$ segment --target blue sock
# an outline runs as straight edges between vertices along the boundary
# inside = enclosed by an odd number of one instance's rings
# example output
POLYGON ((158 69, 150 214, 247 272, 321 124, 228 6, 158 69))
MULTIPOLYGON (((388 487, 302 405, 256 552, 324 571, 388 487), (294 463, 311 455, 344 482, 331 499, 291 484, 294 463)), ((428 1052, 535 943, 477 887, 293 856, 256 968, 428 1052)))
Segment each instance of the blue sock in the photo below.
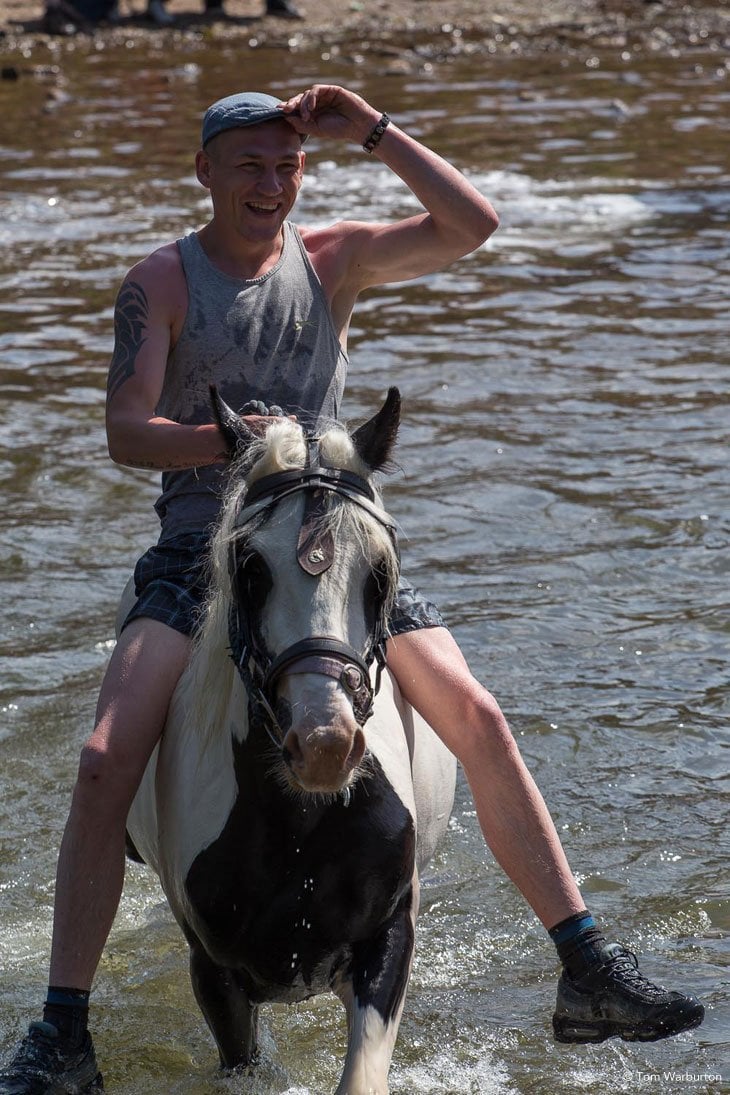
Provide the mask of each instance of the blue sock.
POLYGON ((563 920, 548 931, 555 945, 560 959, 569 976, 574 979, 580 977, 600 961, 601 946, 605 943, 605 938, 591 915, 586 909, 563 920))
POLYGON ((549 930, 549 934, 556 947, 571 940, 586 928, 595 928, 596 924, 594 919, 587 909, 561 921, 549 930))

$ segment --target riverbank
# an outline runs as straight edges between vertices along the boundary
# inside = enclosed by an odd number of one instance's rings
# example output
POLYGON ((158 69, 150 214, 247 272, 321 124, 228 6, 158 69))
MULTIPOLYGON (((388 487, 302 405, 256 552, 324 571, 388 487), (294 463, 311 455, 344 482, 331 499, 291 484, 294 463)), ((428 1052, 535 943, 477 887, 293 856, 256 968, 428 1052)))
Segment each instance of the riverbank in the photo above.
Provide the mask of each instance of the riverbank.
POLYGON ((383 54, 391 71, 411 67, 413 56, 425 59, 464 52, 492 54, 504 53, 529 55, 557 51, 574 52, 589 49, 636 53, 714 49, 727 60, 730 49, 730 8, 709 3, 684 3, 679 0, 551 0, 549 6, 540 0, 375 0, 296 0, 304 18, 296 21, 265 16, 263 0, 224 0, 224 13, 204 13, 204 0, 169 0, 167 8, 175 17, 175 26, 162 30, 146 16, 146 0, 119 0, 119 18, 116 23, 74 28, 70 18, 55 19, 51 35, 45 17, 45 0, 0 0, 0 50, 3 60, 3 77, 10 80, 21 74, 23 64, 50 51, 57 56, 71 45, 100 35, 111 41, 157 35, 207 37, 213 40, 242 38, 250 48, 269 46, 287 49, 336 48, 383 54))

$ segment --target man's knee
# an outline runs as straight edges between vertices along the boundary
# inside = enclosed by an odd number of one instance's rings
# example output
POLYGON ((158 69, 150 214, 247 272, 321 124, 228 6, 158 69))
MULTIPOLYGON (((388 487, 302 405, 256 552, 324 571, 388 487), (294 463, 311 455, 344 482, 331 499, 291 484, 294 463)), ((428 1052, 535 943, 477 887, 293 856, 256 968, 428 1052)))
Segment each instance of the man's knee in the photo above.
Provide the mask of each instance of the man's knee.
POLYGON ((508 761, 519 754, 505 717, 496 699, 473 675, 453 638, 445 628, 434 628, 398 636, 388 647, 389 662, 403 694, 431 724, 447 745, 464 765, 487 759, 494 763, 508 761))
POLYGON ((87 800, 106 808, 127 808, 135 794, 141 775, 138 765, 133 764, 129 758, 118 755, 92 736, 83 747, 80 756, 75 795, 76 799, 87 800))
POLYGON ((472 676, 463 689, 463 717, 461 721, 461 747, 458 756, 466 763, 470 759, 488 759, 493 763, 506 760, 511 760, 519 756, 519 751, 506 719, 495 697, 472 676))

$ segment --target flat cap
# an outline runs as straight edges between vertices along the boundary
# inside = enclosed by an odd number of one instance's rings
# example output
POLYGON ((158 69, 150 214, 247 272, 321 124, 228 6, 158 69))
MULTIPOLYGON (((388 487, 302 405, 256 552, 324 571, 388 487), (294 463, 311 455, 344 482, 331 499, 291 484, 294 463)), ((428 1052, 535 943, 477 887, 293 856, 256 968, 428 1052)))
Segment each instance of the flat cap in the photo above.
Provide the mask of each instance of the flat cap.
POLYGON ((280 105, 281 101, 270 95, 258 92, 239 92, 218 100, 207 109, 203 120, 201 142, 202 147, 220 133, 230 129, 248 126, 284 118, 280 105))

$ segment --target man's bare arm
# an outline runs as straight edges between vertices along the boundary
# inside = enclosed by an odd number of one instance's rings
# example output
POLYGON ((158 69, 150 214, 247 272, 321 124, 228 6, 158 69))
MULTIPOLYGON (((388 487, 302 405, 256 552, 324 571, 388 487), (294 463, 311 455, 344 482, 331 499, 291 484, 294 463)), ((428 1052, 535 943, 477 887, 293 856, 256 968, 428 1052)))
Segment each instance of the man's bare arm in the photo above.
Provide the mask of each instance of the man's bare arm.
MULTIPOLYGON (((230 457, 217 424, 184 425, 154 413, 162 392, 173 331, 182 326, 187 306, 187 289, 176 245, 171 245, 156 252, 133 269, 122 284, 115 307, 115 344, 108 377, 106 422, 109 451, 114 462, 137 468, 165 470, 178 470, 224 462, 230 457)), ((261 433, 274 419, 270 416, 245 414, 245 422, 254 433, 261 433)))
POLYGON ((223 458, 225 445, 216 425, 186 426, 158 416, 155 411, 162 390, 176 309, 186 307, 186 290, 176 248, 168 247, 156 252, 133 269, 123 282, 115 306, 115 344, 108 375, 106 420, 109 451, 113 461, 133 467, 165 469, 193 467, 213 463, 223 458))
MULTIPOLYGON (((373 153, 400 177, 422 204, 427 212, 391 224, 353 225, 347 235, 351 243, 351 274, 359 287, 412 278, 440 269, 480 246, 498 226, 498 218, 490 203, 455 167, 391 123, 385 130, 373 153)), ((381 117, 380 113, 359 96, 342 88, 329 85, 316 85, 283 104, 283 113, 298 132, 363 144, 381 117)))

